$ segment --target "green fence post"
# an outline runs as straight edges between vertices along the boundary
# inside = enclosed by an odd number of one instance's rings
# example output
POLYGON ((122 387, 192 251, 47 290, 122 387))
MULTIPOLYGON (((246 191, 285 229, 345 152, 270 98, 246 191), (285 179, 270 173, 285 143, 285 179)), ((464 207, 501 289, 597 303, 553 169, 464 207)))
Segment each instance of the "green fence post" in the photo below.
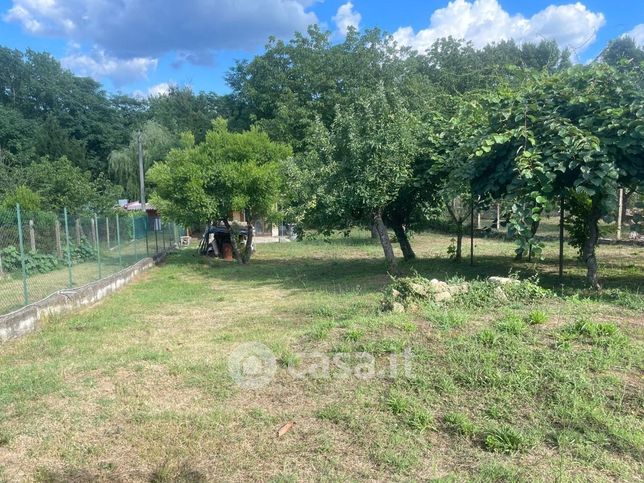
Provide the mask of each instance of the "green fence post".
POLYGON ((173 228, 174 242, 177 247, 179 246, 179 240, 177 227, 176 223, 173 222, 173 228))
POLYGON ((118 248, 119 265, 122 269, 122 254, 121 249, 120 230, 120 226, 119 217, 117 213, 116 216, 116 232, 118 248))
POLYGON ((131 215, 132 225, 132 231, 134 250, 134 255, 135 261, 136 263, 138 257, 137 253, 136 236, 136 230, 134 214, 131 215))
POLYGON ((147 216, 144 220, 146 240, 146 256, 149 256, 149 242, 148 238, 149 232, 149 221, 148 223, 149 218, 147 216))
POLYGON ((98 279, 101 279, 102 277, 101 256, 100 255, 100 242, 98 224, 98 219, 96 213, 94 216, 95 225, 96 239, 96 250, 98 269, 98 279))
POLYGON ((22 228, 21 215, 20 206, 18 202, 16 205, 17 222, 18 224, 19 246, 21 258, 22 277, 23 283, 23 289, 24 305, 29 305, 29 297, 27 277, 26 262, 25 254, 24 249, 24 244, 22 228))
POLYGON ((69 236, 68 216, 66 207, 64 209, 64 219, 66 242, 66 255, 68 270, 68 284, 69 288, 73 288, 73 278, 72 267, 71 250, 69 236))
POLYGON ((163 248, 164 252, 166 249, 166 235, 167 227, 165 223, 162 226, 162 232, 163 248))

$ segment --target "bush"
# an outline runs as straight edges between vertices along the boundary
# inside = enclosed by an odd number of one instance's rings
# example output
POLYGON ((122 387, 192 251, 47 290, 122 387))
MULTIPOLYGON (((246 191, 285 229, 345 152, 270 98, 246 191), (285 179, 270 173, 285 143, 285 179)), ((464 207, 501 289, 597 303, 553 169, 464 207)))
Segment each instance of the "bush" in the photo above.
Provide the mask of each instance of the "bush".
POLYGON ((96 253, 94 248, 89 242, 86 237, 82 237, 79 245, 70 244, 70 249, 71 253, 72 263, 83 263, 87 261, 94 260, 96 257, 96 253))
POLYGON ((43 254, 36 252, 30 252, 26 257, 25 267, 28 275, 39 273, 42 274, 50 272, 58 268, 59 261, 55 255, 43 254))
MULTIPOLYGON (((63 255, 63 259, 59 260, 55 255, 41 253, 37 251, 32 251, 25 254, 25 268, 28 275, 48 273, 59 268, 61 264, 66 264, 66 251, 63 255)), ((21 259, 19 250, 14 246, 8 246, 0 251, 0 257, 2 260, 2 268, 4 272, 9 273, 20 272, 22 269, 21 259)), ((96 253, 94 249, 87 239, 83 237, 80 245, 70 244, 71 255, 72 263, 78 264, 96 259, 96 253)))
MULTIPOLYGON (((59 261, 54 255, 42 254, 35 251, 25 254, 25 267, 27 274, 46 273, 54 270, 58 267, 59 261)), ((2 267, 4 272, 18 272, 22 270, 21 258, 18 249, 12 245, 0 250, 0 255, 2 259, 2 267)))

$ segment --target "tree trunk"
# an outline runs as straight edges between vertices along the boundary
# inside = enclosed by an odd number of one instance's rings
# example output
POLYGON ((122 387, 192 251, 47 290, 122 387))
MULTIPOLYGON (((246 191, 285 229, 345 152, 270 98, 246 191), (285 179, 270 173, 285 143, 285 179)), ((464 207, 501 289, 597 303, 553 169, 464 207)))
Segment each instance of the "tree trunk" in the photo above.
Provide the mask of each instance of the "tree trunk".
POLYGON ((379 237, 379 236, 377 228, 374 223, 371 226, 371 238, 375 240, 380 238, 379 237))
POLYGON ((242 255, 242 262, 245 264, 249 263, 252 255, 252 246, 254 233, 254 229, 252 224, 249 219, 247 222, 247 239, 243 254, 242 255))
POLYGON ((462 258, 462 243, 464 232, 463 225, 463 221, 458 221, 457 224, 456 250, 454 260, 456 262, 461 262, 462 258))
POLYGON ((380 212, 373 213, 373 222, 376 227, 383 250, 384 254, 386 260, 390 271, 395 271, 397 266, 395 257, 389 236, 380 212))
POLYGON ((623 193, 622 214, 622 219, 625 220, 626 218, 626 214, 628 207, 630 199, 635 192, 635 190, 628 190, 628 192, 625 188, 623 193))
MULTIPOLYGON (((531 225, 531 234, 533 239, 535 237, 538 230, 539 224, 540 226, 540 221, 533 221, 531 225)), ((533 255, 532 242, 531 242, 529 247, 528 260, 529 261, 531 261, 533 255)))
POLYGON ((230 237, 233 254, 234 257, 238 262, 243 263, 239 248, 238 243, 237 235, 233 232, 231 225, 227 219, 224 219, 224 225, 228 230, 230 237))
POLYGON ((405 229, 401 223, 392 223, 392 227, 397 238, 402 252, 405 260, 411 260, 417 258, 412 248, 408 237, 405 229))
POLYGON ((596 254, 595 252, 599 237, 599 230, 598 223, 601 216, 597 207, 593 206, 586 220, 588 235, 584 243, 582 253, 582 258, 587 267, 587 279, 591 287, 598 290, 601 288, 598 279, 596 254))

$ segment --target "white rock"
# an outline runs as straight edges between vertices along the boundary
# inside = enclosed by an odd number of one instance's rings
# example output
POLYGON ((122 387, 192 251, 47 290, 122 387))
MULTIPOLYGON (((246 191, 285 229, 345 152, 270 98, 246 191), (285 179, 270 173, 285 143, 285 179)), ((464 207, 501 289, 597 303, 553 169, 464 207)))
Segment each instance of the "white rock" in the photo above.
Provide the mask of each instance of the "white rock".
POLYGON ((494 284, 498 285, 515 284, 520 283, 519 280, 513 278, 493 276, 488 278, 488 281, 494 284))
POLYGON ((447 289, 451 295, 456 295, 466 293, 469 291, 469 284, 465 283, 461 283, 463 284, 449 285, 447 289))
POLYGON ((494 290, 494 294, 497 299, 502 302, 507 302, 508 298, 506 294, 503 289, 499 286, 497 286, 494 290))
POLYGON ((428 295, 428 291, 426 287, 424 285, 417 283, 411 283, 410 286, 411 290, 417 295, 421 297, 425 297, 428 295))
POLYGON ((446 282, 440 281, 436 279, 433 279, 429 282, 432 292, 436 293, 437 292, 441 292, 445 291, 449 289, 449 285, 446 282))
POLYGON ((436 292, 434 295, 434 301, 438 303, 450 301, 452 299, 452 295, 447 291, 443 292, 436 292))
POLYGON ((394 302, 392 305, 392 312, 397 313, 401 313, 405 312, 405 308, 404 305, 398 302, 394 302))

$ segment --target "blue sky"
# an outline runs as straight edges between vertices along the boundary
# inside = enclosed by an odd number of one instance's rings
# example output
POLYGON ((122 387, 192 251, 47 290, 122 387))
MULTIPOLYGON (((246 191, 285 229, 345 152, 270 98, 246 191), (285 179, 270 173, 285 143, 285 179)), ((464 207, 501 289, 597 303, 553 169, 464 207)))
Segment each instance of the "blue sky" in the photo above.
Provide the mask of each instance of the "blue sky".
POLYGON ((553 38, 563 47, 573 48, 577 62, 585 62, 597 55, 609 39, 628 33, 644 46, 644 0, 584 0, 580 2, 562 2, 542 0, 291 0, 115 0, 0 0, 0 44, 23 50, 27 48, 50 52, 74 73, 95 77, 111 92, 119 91, 144 95, 164 92, 169 84, 190 85, 195 89, 227 93, 224 75, 236 59, 248 58, 259 52, 270 34, 287 39, 296 31, 315 21, 334 33, 333 38, 340 41, 349 24, 361 28, 378 27, 393 34, 398 42, 423 51, 435 38, 449 35, 470 40, 477 46, 502 39, 513 38, 519 42, 553 38))

